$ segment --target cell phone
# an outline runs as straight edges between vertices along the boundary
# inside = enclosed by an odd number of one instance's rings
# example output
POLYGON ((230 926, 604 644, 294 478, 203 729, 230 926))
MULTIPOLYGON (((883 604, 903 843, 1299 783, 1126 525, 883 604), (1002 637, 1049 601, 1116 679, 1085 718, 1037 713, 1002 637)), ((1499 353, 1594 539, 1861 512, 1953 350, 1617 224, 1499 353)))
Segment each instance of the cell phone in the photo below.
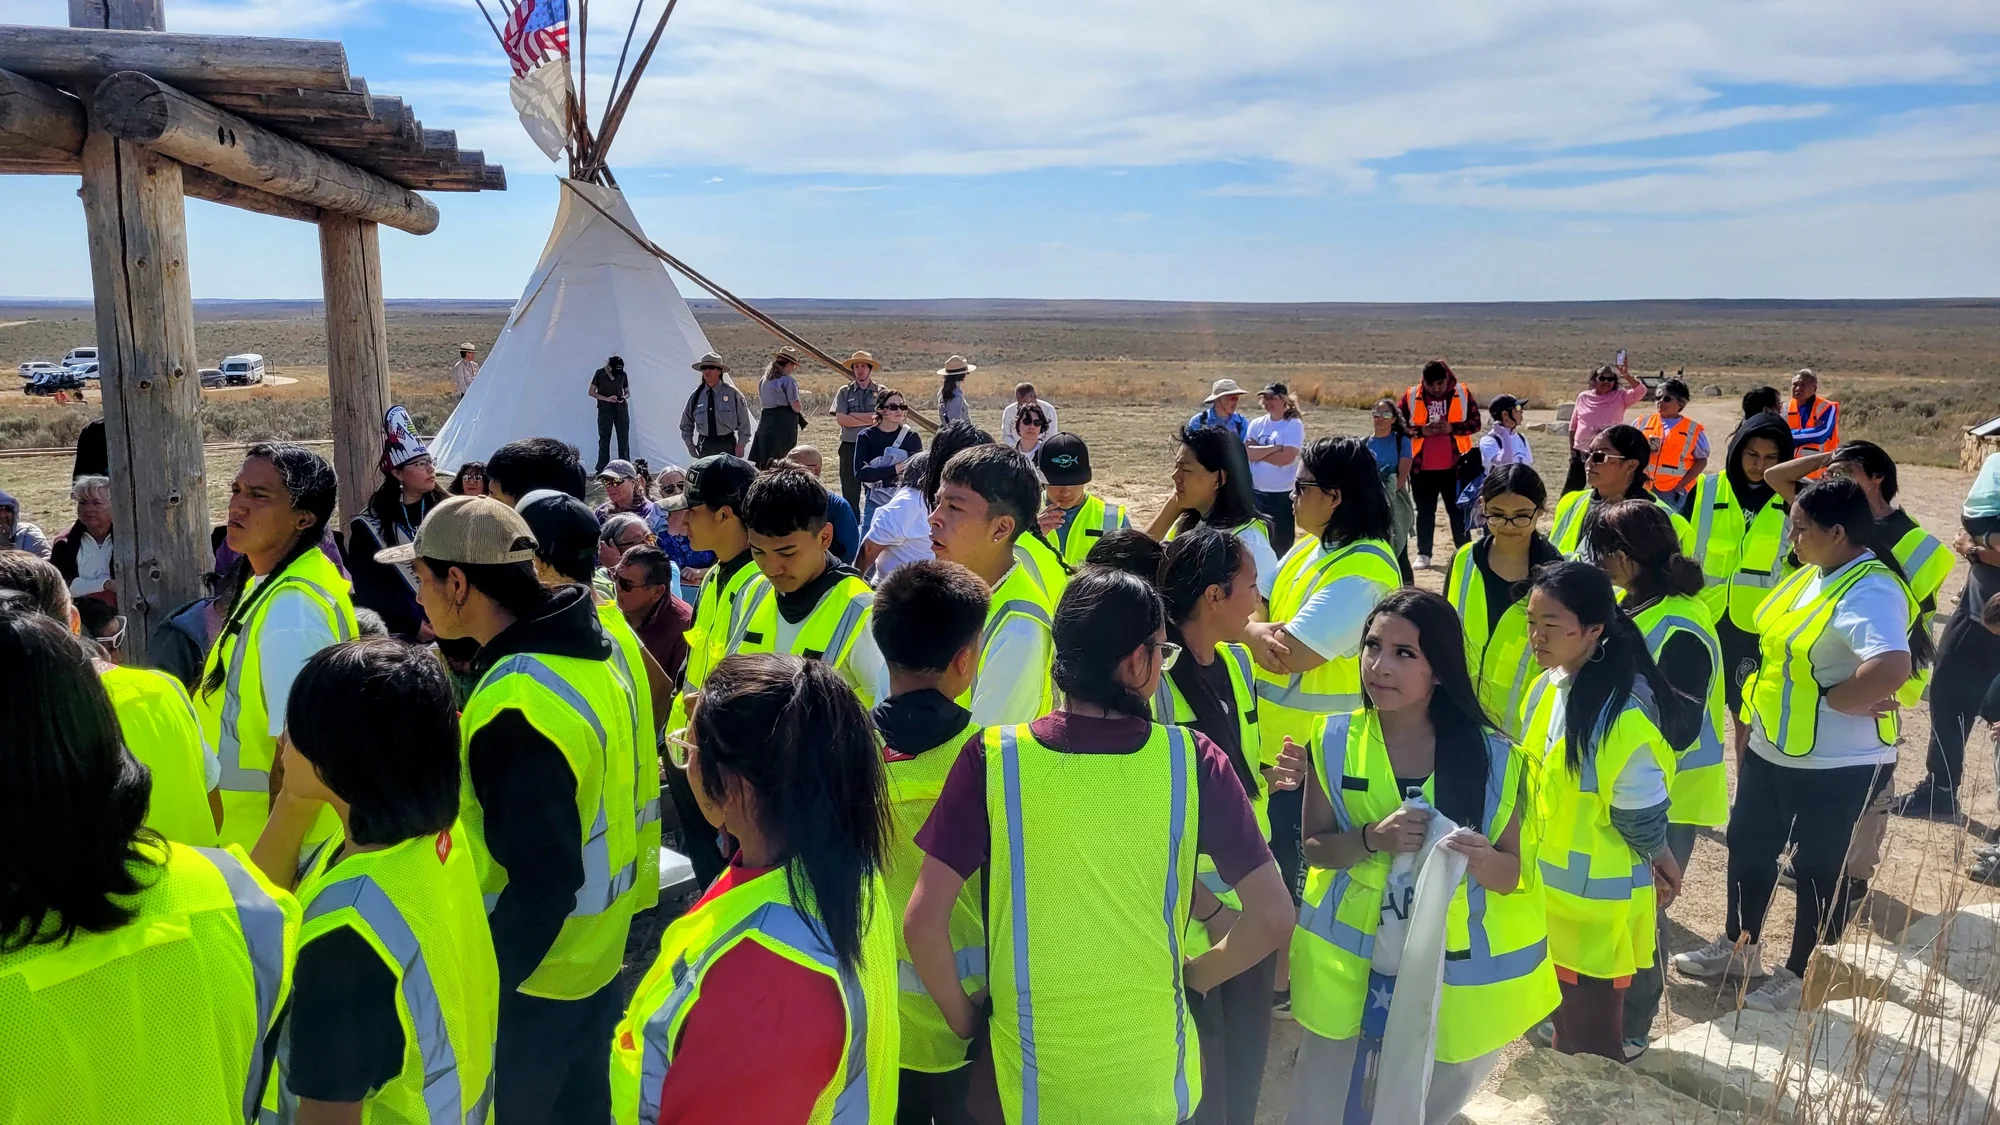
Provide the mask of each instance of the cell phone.
POLYGON ((1625 349, 1619 349, 1616 354, 1614 366, 1622 370, 1627 366, 1627 353, 1625 349))

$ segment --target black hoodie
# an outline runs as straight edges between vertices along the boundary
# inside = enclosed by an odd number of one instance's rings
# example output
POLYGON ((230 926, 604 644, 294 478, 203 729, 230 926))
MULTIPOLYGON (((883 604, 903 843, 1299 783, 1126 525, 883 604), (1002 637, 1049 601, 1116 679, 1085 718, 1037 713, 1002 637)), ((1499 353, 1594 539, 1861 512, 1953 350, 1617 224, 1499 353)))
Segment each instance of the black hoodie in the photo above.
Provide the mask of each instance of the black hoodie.
MULTIPOLYGON (((508 881, 489 917, 503 994, 514 991, 548 954, 583 885, 582 830, 576 802, 577 780, 560 748, 534 727, 518 709, 502 710, 472 736, 466 754, 474 794, 483 809, 485 843, 493 858, 507 869, 508 881)), ((554 589, 545 611, 536 618, 517 621, 478 651, 473 671, 480 676, 505 656, 523 652, 608 661, 615 649, 603 631, 588 587, 572 585, 554 589)))
POLYGON ((1776 415, 1760 414, 1743 422, 1729 440, 1725 465, 1725 474, 1746 521, 1753 520, 1775 492, 1770 486, 1762 482, 1752 483, 1742 469, 1740 461, 1743 447, 1751 437, 1769 438, 1777 444, 1780 462, 1793 460, 1795 447, 1790 428, 1785 419, 1776 415))

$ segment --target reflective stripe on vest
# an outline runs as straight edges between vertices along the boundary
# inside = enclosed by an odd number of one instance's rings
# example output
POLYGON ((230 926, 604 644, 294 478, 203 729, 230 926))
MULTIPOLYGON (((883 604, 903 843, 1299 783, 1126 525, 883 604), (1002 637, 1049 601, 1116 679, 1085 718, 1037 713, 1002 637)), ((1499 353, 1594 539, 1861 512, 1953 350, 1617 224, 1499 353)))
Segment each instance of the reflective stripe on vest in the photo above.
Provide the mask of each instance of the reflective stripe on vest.
POLYGON ((859 626, 862 616, 872 607, 873 591, 865 589, 851 598, 843 609, 824 650, 816 652, 808 649, 800 654, 809 659, 824 659, 837 666, 843 660, 859 626))
MULTIPOLYGON (((987 971, 987 949, 982 946, 955 950, 955 968, 958 979, 962 982, 984 977, 987 971)), ((914 994, 931 995, 912 962, 898 960, 898 981, 900 991, 914 994)))
POLYGON ((306 923, 342 908, 353 908, 400 966, 400 991, 416 1032, 418 1053, 423 1063, 423 1099, 433 1124, 453 1122, 483 1123, 487 1115, 492 1095, 492 1074, 477 1104, 464 1113, 456 1057, 445 1024, 441 1005, 416 936, 390 897, 371 876, 361 875, 334 883, 317 891, 305 916, 306 923))
MULTIPOLYGON (((1408 403, 1412 429, 1412 456, 1420 460, 1426 435, 1421 432, 1429 420, 1429 406, 1420 384, 1411 386, 1406 392, 1405 399, 1408 403)), ((1452 399, 1447 407, 1446 420, 1451 423, 1460 423, 1473 416, 1471 391, 1466 385, 1459 383, 1454 386, 1452 399)), ((1468 434, 1449 434, 1457 455, 1462 456, 1472 448, 1476 436, 1468 434)))
POLYGON ((1656 489, 1677 489, 1685 481, 1694 460, 1694 454, 1702 428, 1699 423, 1681 414, 1675 421, 1683 423, 1669 431, 1662 416, 1655 412, 1644 418, 1640 427, 1646 438, 1660 442, 1645 470, 1648 484, 1656 489))
MULTIPOLYGON (((221 767, 220 788, 227 791, 269 794, 269 774, 267 770, 241 768, 241 737, 238 730, 241 707, 241 680, 250 650, 247 636, 249 625, 248 621, 234 636, 224 688, 224 702, 219 724, 217 752, 221 767)), ((336 597, 320 585, 298 576, 286 575, 276 579, 274 587, 251 612, 261 613, 278 591, 276 586, 295 584, 309 589, 329 606, 337 642, 352 639, 346 621, 338 610, 336 597)))
POLYGON ((753 619, 772 590, 768 582, 760 578, 750 580, 733 606, 723 654, 723 657, 740 649, 753 619))
MULTIPOLYGON (((1037 603, 1024 599, 1013 599, 1000 604, 997 610, 991 614, 982 631, 980 642, 982 665, 986 649, 994 642, 1008 617, 1018 616, 1027 617, 1038 622, 1046 628, 1052 629, 1052 620, 1047 610, 1037 603)), ((976 667, 968 693, 976 692, 982 669, 976 667)))
POLYGON ((866 1039, 867 1008, 859 979, 844 969, 816 926, 787 904, 767 903, 712 942, 695 965, 675 964, 676 987, 645 1024, 638 1113, 640 1125, 657 1125, 662 1111, 660 1095, 672 1064, 673 1037, 681 1010, 689 1003, 704 973, 716 958, 734 947, 738 937, 752 931, 807 956, 837 977, 852 1026, 847 1051, 846 1085, 835 1098, 831 1120, 836 1125, 867 1125, 870 1117, 866 1039))
MULTIPOLYGON (((1279 707, 1314 714, 1330 714, 1351 711, 1362 705, 1360 692, 1324 693, 1302 690, 1303 679, 1334 661, 1328 661, 1310 672, 1290 674, 1283 684, 1259 677, 1256 682, 1257 696, 1262 702, 1279 707)), ((1377 540, 1362 540, 1328 552, 1312 563, 1310 570, 1296 579, 1295 584, 1306 593, 1298 599, 1301 607, 1318 589, 1327 572, 1346 559, 1360 555, 1373 555, 1392 571, 1399 571, 1396 559, 1377 540)))
MULTIPOLYGON (((1018 736, 1023 727, 1003 727, 999 731, 1006 819, 1005 832, 1009 858, 1013 971, 1022 1062, 1021 1125, 1037 1125, 1041 1122, 1029 954, 1028 903, 1025 863, 1026 840, 1023 819, 1018 736)), ((1170 762, 1170 797, 1167 870, 1162 917, 1172 964, 1180 965, 1181 928, 1177 916, 1179 852, 1185 831, 1189 789, 1187 731, 1180 726, 1166 727, 1170 762)), ((1186 1072, 1187 1052, 1184 990, 1175 989, 1176 1064, 1174 1081, 1179 1120, 1185 1120, 1191 1111, 1186 1072)))
POLYGON ((234 903, 253 979, 257 1015, 256 1040, 252 1050, 253 1061, 242 1102, 245 1120, 256 1119, 270 1062, 268 1040, 284 978, 286 957, 285 916, 282 908, 267 894, 237 856, 221 848, 194 848, 220 872, 234 903))
MULTIPOLYGON (((1671 632, 1677 629, 1695 636, 1702 642, 1711 662, 1711 676, 1727 674, 1721 649, 1712 629, 1693 619, 1679 614, 1665 614, 1646 631, 1645 638, 1649 651, 1657 657, 1671 632)), ((1703 709, 1703 720, 1696 743, 1686 751, 1677 755, 1678 769, 1685 770, 1721 765, 1725 759, 1718 732, 1708 720, 1706 697, 1698 701, 1703 709)))

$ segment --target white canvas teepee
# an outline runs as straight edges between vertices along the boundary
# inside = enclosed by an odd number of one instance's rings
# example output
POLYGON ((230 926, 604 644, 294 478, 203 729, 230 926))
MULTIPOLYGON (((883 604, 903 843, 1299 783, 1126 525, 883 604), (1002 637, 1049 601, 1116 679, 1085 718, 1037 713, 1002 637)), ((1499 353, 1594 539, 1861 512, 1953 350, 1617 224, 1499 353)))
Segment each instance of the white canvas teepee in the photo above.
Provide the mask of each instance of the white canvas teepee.
POLYGON ((509 441, 532 437, 554 437, 577 446, 587 465, 596 463, 598 404, 587 395, 591 374, 613 354, 622 356, 631 386, 631 455, 659 463, 686 459, 678 427, 682 411, 700 377, 689 366, 711 346, 661 261, 576 195, 586 195, 635 233, 642 230, 620 190, 574 180, 565 180, 554 229, 537 266, 472 387, 440 431, 432 450, 440 469, 453 470, 466 461, 484 460, 509 441))

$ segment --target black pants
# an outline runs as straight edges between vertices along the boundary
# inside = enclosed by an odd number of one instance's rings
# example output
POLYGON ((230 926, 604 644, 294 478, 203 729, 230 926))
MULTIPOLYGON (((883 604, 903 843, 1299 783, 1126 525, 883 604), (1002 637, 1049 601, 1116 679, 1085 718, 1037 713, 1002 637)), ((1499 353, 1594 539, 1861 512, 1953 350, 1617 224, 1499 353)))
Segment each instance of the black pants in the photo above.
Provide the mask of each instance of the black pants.
POLYGON ((535 1122, 544 1125, 601 1125, 611 1116, 607 1053, 625 999, 620 982, 615 979, 592 996, 578 1001, 557 1001, 509 991, 501 995, 495 1056, 494 1117, 500 1121, 535 1122))
POLYGON ((1732 941, 1746 935, 1751 942, 1759 941, 1777 878, 1779 856, 1789 840, 1794 846, 1792 865, 1796 880, 1797 906, 1787 967, 1803 977, 1816 944, 1838 942, 1847 917, 1846 854, 1855 824, 1877 787, 1889 783, 1894 766, 1857 765, 1826 770, 1776 765, 1752 751, 1744 755, 1727 830, 1728 868, 1726 936, 1732 941))
POLYGON ((1572 447, 1569 454, 1569 465, 1562 490, 1562 496, 1584 489, 1586 481, 1585 466, 1582 452, 1572 447))
POLYGON ((1273 1018, 1272 993, 1278 955, 1274 952, 1250 969, 1210 989, 1205 995, 1191 994, 1191 1010, 1201 1042, 1203 1097, 1192 1120, 1199 1125, 1254 1125, 1273 1018))
POLYGON ((1621 1035, 1625 987, 1612 980, 1576 974, 1576 982, 1559 982, 1560 1004, 1550 1017, 1555 1029, 1554 1048, 1565 1055, 1590 1054, 1623 1062, 1622 1039, 1621 1035))
POLYGON ((1455 505, 1459 486, 1457 468, 1412 471, 1411 477, 1412 490, 1416 511, 1416 525, 1417 555, 1432 556, 1436 513, 1439 500, 1443 500, 1455 548, 1464 545, 1469 539, 1463 512, 1455 505))
POLYGON ((711 436, 705 436, 698 439, 697 448, 697 456, 702 457, 719 454, 735 454, 737 446, 736 437, 734 433, 711 436))
POLYGON ((1935 670, 1930 689, 1931 734, 1926 767, 1933 784, 1956 787, 1964 778, 1964 751, 1972 726, 1977 720, 2000 721, 2000 638, 1986 630, 1975 612, 1958 611, 1948 619, 1933 666, 1935 670))
POLYGON ((973 1119, 967 1108, 967 1094, 972 1067, 968 1065, 949 1072, 933 1073, 904 1069, 900 1070, 896 1125, 972 1125, 973 1119))
POLYGON ((1295 539, 1294 511, 1292 494, 1288 492, 1272 492, 1256 491, 1253 495, 1255 508, 1270 520, 1270 542, 1275 552, 1281 557, 1291 548, 1295 539))
POLYGON ((629 432, 630 424, 629 403, 599 403, 597 407, 598 448, 595 471, 601 471, 611 459, 610 451, 612 436, 616 434, 619 459, 630 459, 629 432))
POLYGON ((854 462, 856 443, 851 441, 843 441, 838 448, 838 467, 841 490, 842 494, 858 517, 861 511, 861 485, 854 462))
POLYGON ((1295 904, 1302 903, 1303 888, 1302 823, 1303 787, 1289 790, 1273 790, 1269 795, 1268 812, 1272 835, 1271 844, 1272 853, 1295 904))
POLYGON ((666 786, 679 825, 680 847, 690 861, 698 885, 705 890, 727 868, 727 860, 718 847, 719 833, 704 817, 684 771, 670 766, 664 770, 666 786))

